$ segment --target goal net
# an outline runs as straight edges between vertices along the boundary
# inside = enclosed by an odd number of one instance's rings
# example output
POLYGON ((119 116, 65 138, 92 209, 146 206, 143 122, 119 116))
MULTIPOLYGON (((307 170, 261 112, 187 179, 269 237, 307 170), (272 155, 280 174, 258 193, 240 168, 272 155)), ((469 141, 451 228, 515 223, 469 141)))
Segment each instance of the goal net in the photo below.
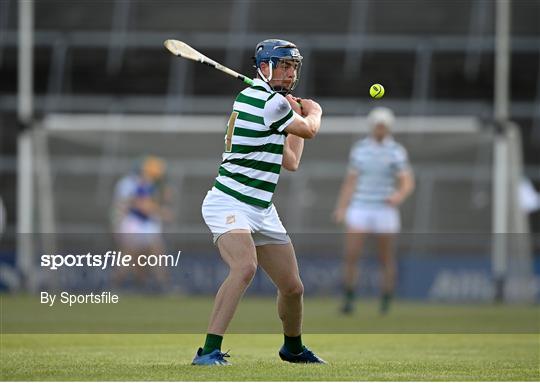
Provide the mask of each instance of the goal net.
MULTIPOLYGON (((20 205, 27 233, 47 233, 25 245, 34 247, 19 252, 20 264, 27 269, 35 268, 35 261, 23 259, 44 246, 56 246, 63 241, 71 241, 88 248, 114 242, 110 235, 115 185, 121 177, 129 173, 140 158, 146 155, 160 156, 167 162, 167 181, 173 191, 173 220, 165 226, 168 246, 212 252, 210 235, 200 213, 200 206, 216 175, 222 153, 226 118, 217 116, 82 115, 53 114, 47 116, 23 137, 21 160, 26 165, 19 189, 20 205)), ((475 118, 467 116, 453 117, 398 117, 393 135, 407 149, 416 179, 416 190, 401 208, 402 230, 398 243, 399 251, 403 256, 403 268, 412 267, 419 261, 428 272, 434 272, 428 262, 438 262, 449 270, 460 265, 469 265, 463 270, 476 270, 485 279, 472 278, 472 286, 465 295, 453 295, 442 287, 451 282, 446 279, 416 284, 411 280, 409 288, 414 298, 416 289, 422 289, 434 299, 487 298, 493 294, 491 287, 482 287, 490 279, 491 267, 493 213, 494 137, 492 129, 475 118), (405 263, 408 255, 413 261, 405 263)), ((306 270, 310 269, 310 258, 319 259, 320 264, 313 263, 313 273, 306 278, 322 284, 319 291, 330 291, 339 285, 339 258, 342 251, 342 229, 333 223, 331 217, 346 169, 351 146, 368 132, 364 117, 348 116, 325 117, 319 137, 306 143, 301 168, 295 174, 283 170, 274 201, 282 220, 293 239, 300 262, 307 262, 306 270)), ((515 160, 510 165, 510 189, 517 188, 520 152, 519 139, 509 139, 509 150, 515 160)), ((521 219, 515 196, 510 195, 508 223, 521 219)), ((460 274, 454 274, 453 285, 462 285, 460 274)))

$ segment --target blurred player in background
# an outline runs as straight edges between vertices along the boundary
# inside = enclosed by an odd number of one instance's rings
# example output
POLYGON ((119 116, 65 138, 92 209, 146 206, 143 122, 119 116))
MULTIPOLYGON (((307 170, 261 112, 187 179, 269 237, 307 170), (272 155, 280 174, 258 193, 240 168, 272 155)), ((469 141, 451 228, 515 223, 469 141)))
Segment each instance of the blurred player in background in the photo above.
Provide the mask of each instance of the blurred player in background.
POLYGON ((334 215, 336 222, 346 224, 346 234, 343 270, 344 276, 345 299, 342 309, 343 313, 352 313, 355 289, 358 277, 358 262, 367 233, 376 235, 379 259, 382 265, 382 290, 380 310, 383 314, 387 312, 394 291, 396 276, 396 264, 394 252, 395 235, 400 231, 399 205, 410 195, 414 188, 414 180, 406 150, 392 138, 390 130, 395 120, 393 112, 387 108, 380 107, 372 110, 367 117, 370 133, 368 137, 357 142, 351 150, 348 170, 341 189, 334 215))
POLYGON ((227 354, 221 352, 222 339, 242 296, 253 278, 259 264, 278 288, 278 312, 283 325, 284 343, 279 352, 280 359, 295 363, 325 363, 304 345, 301 340, 303 305, 303 285, 300 278, 294 249, 271 200, 282 167, 293 172, 298 168, 303 150, 304 138, 314 138, 320 127, 322 111, 319 104, 311 100, 299 100, 289 94, 298 82, 302 56, 295 45, 287 41, 271 39, 260 42, 256 47, 254 60, 257 73, 254 85, 241 91, 235 100, 226 131, 224 155, 214 186, 207 194, 202 206, 203 217, 211 231, 222 258, 229 267, 229 274, 221 286, 216 296, 204 347, 199 349, 193 361, 194 365, 224 365, 229 364, 224 358, 227 354))
MULTIPOLYGON (((153 156, 148 156, 137 166, 136 170, 120 179, 115 188, 113 215, 113 231, 122 252, 133 256, 164 253, 163 222, 171 220, 172 216, 168 205, 171 199, 171 191, 165 180, 166 163, 161 159, 153 156)), ((160 289, 168 284, 168 275, 164 267, 118 267, 113 277, 113 284, 120 287, 128 277, 135 277, 135 281, 138 285, 160 289), (153 286, 145 286, 153 282, 159 283, 153 286), (134 270, 135 274, 131 275, 134 270)))

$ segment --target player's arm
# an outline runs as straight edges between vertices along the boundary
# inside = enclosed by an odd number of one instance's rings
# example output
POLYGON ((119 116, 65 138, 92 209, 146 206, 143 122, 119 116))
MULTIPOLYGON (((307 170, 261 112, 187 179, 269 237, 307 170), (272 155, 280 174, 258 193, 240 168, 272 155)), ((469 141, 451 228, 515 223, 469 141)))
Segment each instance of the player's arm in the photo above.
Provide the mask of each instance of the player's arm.
MULTIPOLYGON (((284 147, 283 155, 283 159, 282 166, 286 169, 290 171, 295 171, 298 169, 301 158, 303 152, 304 144, 304 138, 293 134, 287 136, 284 147)), ((302 112, 302 108, 298 101, 291 94, 286 97, 294 112, 301 118, 302 112)), ((287 127, 285 130, 287 131, 287 127)))
POLYGON ((150 215, 159 215, 160 209, 159 204, 156 203, 151 197, 147 196, 138 196, 132 199, 132 206, 139 210, 145 214, 150 215))
POLYGON ((284 129, 288 133, 302 138, 309 139, 313 138, 319 131, 321 123, 322 110, 319 104, 312 100, 306 99, 296 99, 292 96, 288 94, 287 99, 290 104, 301 102, 301 113, 295 114, 295 119, 284 129))
POLYGON ((160 207, 159 214, 161 219, 166 222, 171 222, 174 220, 174 216, 172 207, 173 201, 173 189, 168 185, 166 184, 161 187, 160 193, 160 197, 158 201, 160 207))
POLYGON ((283 155, 283 159, 282 166, 286 169, 290 171, 295 171, 298 169, 303 151, 304 143, 304 138, 299 137, 291 134, 286 139, 284 147, 283 155))
POLYGON ((388 198, 388 203, 394 206, 399 206, 413 191, 415 187, 414 175, 410 169, 399 171, 396 176, 397 182, 397 188, 395 192, 388 198))
POLYGON ((336 223, 341 223, 345 220, 345 215, 353 194, 355 190, 358 177, 358 171, 351 169, 349 169, 342 183, 339 195, 333 215, 336 223))

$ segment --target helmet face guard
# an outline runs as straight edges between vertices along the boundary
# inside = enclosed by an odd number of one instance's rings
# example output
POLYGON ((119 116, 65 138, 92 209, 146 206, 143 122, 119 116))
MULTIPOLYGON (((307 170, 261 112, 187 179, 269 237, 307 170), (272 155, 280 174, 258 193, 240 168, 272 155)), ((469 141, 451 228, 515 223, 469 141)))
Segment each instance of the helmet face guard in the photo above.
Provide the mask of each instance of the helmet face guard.
POLYGON ((284 94, 291 92, 296 86, 300 77, 300 73, 302 58, 298 49, 295 44, 284 40, 274 39, 265 40, 257 44, 254 57, 255 67, 259 75, 265 82, 269 83, 272 78, 273 69, 277 67, 282 60, 288 61, 288 60, 296 62, 298 66, 296 70, 296 78, 289 88, 283 87, 273 87, 271 86, 274 91, 284 94), (270 73, 268 77, 264 76, 261 70, 261 63, 264 62, 268 63, 270 69, 270 73))

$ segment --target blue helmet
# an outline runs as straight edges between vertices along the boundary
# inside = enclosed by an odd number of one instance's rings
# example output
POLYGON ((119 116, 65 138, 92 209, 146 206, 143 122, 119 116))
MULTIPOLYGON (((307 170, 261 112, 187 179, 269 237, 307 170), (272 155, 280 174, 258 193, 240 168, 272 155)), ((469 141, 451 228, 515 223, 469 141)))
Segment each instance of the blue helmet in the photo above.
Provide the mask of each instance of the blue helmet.
POLYGON ((298 81, 300 73, 300 69, 302 58, 298 49, 294 43, 285 40, 277 39, 267 39, 257 44, 254 57, 255 65, 259 74, 266 82, 270 81, 272 74, 272 68, 276 68, 280 60, 293 60, 299 63, 295 82, 292 84, 290 89, 282 90, 284 89, 274 90, 284 93, 288 93, 294 89, 298 81), (263 62, 271 63, 270 75, 268 79, 263 76, 260 70, 260 67, 263 62))

